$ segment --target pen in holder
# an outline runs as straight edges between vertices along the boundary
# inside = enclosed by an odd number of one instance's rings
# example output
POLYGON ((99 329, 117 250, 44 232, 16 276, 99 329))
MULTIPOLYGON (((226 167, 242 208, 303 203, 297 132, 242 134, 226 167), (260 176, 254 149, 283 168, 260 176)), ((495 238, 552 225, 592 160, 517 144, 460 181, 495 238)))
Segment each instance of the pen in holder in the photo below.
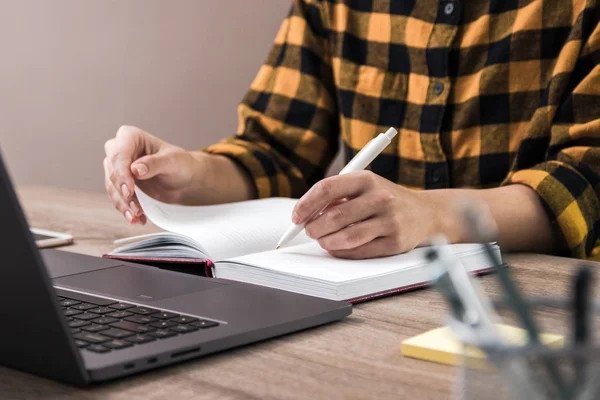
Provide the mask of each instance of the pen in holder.
MULTIPOLYGON (((592 344, 579 343, 574 340, 571 329, 572 301, 565 299, 539 298, 533 299, 525 298, 530 314, 537 322, 542 332, 560 335, 564 338, 564 343, 556 343, 552 346, 530 343, 523 345, 481 343, 477 336, 470 334, 473 328, 451 316, 449 323, 454 333, 463 344, 463 352, 457 388, 457 399, 558 399, 565 398, 577 400, 600 398, 600 347, 592 344), (488 360, 473 359, 467 355, 470 346, 478 347, 485 352, 488 360), (564 387, 559 388, 555 379, 549 371, 548 365, 552 365, 558 374, 564 387)), ((495 309, 502 318, 503 324, 519 326, 518 320, 505 302, 495 302, 495 309)), ((597 304, 590 313, 590 330, 597 333, 600 328, 600 308, 597 304)))
POLYGON ((600 396, 600 347, 595 346, 593 339, 600 326, 599 308, 593 300, 591 289, 593 280, 591 269, 585 266, 579 269, 574 276, 572 287, 572 295, 569 299, 533 298, 524 297, 490 244, 496 235, 484 218, 479 205, 465 199, 462 205, 465 225, 475 240, 480 242, 494 270, 502 295, 493 305, 448 246, 444 237, 433 238, 428 258, 432 265, 433 281, 449 303, 451 311, 449 325, 463 346, 463 352, 457 397, 463 399, 555 399, 564 400, 594 399, 600 396), (520 341, 505 337, 502 325, 516 326, 523 329, 508 332, 521 332, 520 341), (564 341, 551 346, 544 343, 544 332, 558 335, 564 341), (471 346, 482 350, 487 356, 486 362, 471 356, 471 346))

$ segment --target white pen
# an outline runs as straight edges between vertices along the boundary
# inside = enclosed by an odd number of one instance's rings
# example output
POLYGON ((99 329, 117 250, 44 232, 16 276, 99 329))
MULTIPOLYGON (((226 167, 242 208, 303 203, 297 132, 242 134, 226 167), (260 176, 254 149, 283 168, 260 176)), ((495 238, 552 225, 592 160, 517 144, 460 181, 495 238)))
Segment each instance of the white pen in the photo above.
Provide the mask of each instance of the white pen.
MULTIPOLYGON (((345 174, 365 169, 390 143, 392 139, 398 134, 395 128, 390 128, 384 133, 382 133, 367 143, 350 161, 340 172, 339 175, 345 174)), ((296 237, 304 228, 304 223, 300 224, 292 224, 282 236, 277 245, 276 249, 278 249, 296 237)), ((327 206, 313 215, 308 220, 321 213, 327 208, 327 206)))

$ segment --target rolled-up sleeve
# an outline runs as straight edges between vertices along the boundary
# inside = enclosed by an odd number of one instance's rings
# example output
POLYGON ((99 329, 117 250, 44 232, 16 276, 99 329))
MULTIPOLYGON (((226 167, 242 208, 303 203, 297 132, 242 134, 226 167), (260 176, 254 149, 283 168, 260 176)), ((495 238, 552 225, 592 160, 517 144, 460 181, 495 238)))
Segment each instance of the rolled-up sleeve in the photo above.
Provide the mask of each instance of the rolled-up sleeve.
MULTIPOLYGON (((516 171, 507 178, 504 184, 524 184, 534 189, 539 195, 555 228, 557 238, 561 253, 579 258, 599 258, 600 220, 600 30, 597 13, 583 18, 591 18, 587 25, 587 40, 569 42, 563 51, 576 51, 576 61, 553 85, 563 84, 566 95, 554 104, 551 98, 547 100, 553 120, 549 127, 550 133, 549 142, 540 148, 548 148, 544 155, 545 160, 534 165, 516 171)), ((586 30, 584 23, 582 31, 586 30)))
POLYGON ((598 175, 585 165, 574 165, 566 162, 556 161, 548 161, 528 169, 517 171, 504 184, 524 184, 534 189, 540 197, 545 208, 554 226, 560 252, 579 258, 587 258, 591 256, 598 238, 598 224, 600 220, 600 209, 598 179, 598 175))

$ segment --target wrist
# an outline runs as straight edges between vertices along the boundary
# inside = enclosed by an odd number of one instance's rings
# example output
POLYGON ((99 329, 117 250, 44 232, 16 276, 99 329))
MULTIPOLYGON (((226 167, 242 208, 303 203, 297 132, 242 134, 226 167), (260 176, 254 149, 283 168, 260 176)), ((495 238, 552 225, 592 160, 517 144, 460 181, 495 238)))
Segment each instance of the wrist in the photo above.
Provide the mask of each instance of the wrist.
POLYGON ((187 165, 188 174, 189 178, 186 183, 179 190, 178 198, 180 200, 176 202, 180 204, 195 205, 202 204, 202 198, 205 190, 207 177, 206 168, 206 159, 198 151, 186 151, 187 155, 187 162, 182 165, 187 165))
POLYGON ((439 190, 428 190, 420 192, 424 202, 424 204, 428 204, 431 210, 430 225, 430 230, 426 239, 428 242, 433 236, 440 235, 445 236, 449 243, 463 243, 472 241, 461 212, 458 202, 454 193, 448 190, 441 189, 439 190))
POLYGON ((194 187, 202 193, 202 204, 214 204, 245 200, 251 199, 256 197, 253 181, 245 170, 232 159, 223 155, 207 153, 203 151, 190 152, 192 156, 196 161, 195 163, 197 170, 194 187))

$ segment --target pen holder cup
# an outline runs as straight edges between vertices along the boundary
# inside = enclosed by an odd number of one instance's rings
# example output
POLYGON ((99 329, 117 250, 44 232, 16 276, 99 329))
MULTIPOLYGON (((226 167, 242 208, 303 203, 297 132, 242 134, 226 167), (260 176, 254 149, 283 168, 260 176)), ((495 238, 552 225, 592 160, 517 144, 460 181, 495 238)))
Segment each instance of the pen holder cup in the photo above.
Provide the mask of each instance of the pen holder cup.
MULTIPOLYGON (((531 298, 526 300, 531 315, 534 319, 541 334, 540 339, 542 344, 527 344, 525 331, 520 331, 518 335, 511 335, 513 339, 504 343, 522 343, 516 344, 481 343, 472 334, 472 327, 451 318, 449 322, 453 332, 463 344, 458 383, 455 394, 458 399, 525 399, 529 400, 548 399, 600 399, 600 345, 574 344, 572 332, 572 313, 567 299, 531 298), (487 356, 482 357, 481 349, 487 356)), ((502 324, 517 327, 521 326, 515 315, 510 312, 510 308, 503 302, 494 302, 495 309, 502 319, 502 324)), ((597 337, 600 332, 600 307, 596 304, 590 314, 590 327, 591 337, 597 337)))

